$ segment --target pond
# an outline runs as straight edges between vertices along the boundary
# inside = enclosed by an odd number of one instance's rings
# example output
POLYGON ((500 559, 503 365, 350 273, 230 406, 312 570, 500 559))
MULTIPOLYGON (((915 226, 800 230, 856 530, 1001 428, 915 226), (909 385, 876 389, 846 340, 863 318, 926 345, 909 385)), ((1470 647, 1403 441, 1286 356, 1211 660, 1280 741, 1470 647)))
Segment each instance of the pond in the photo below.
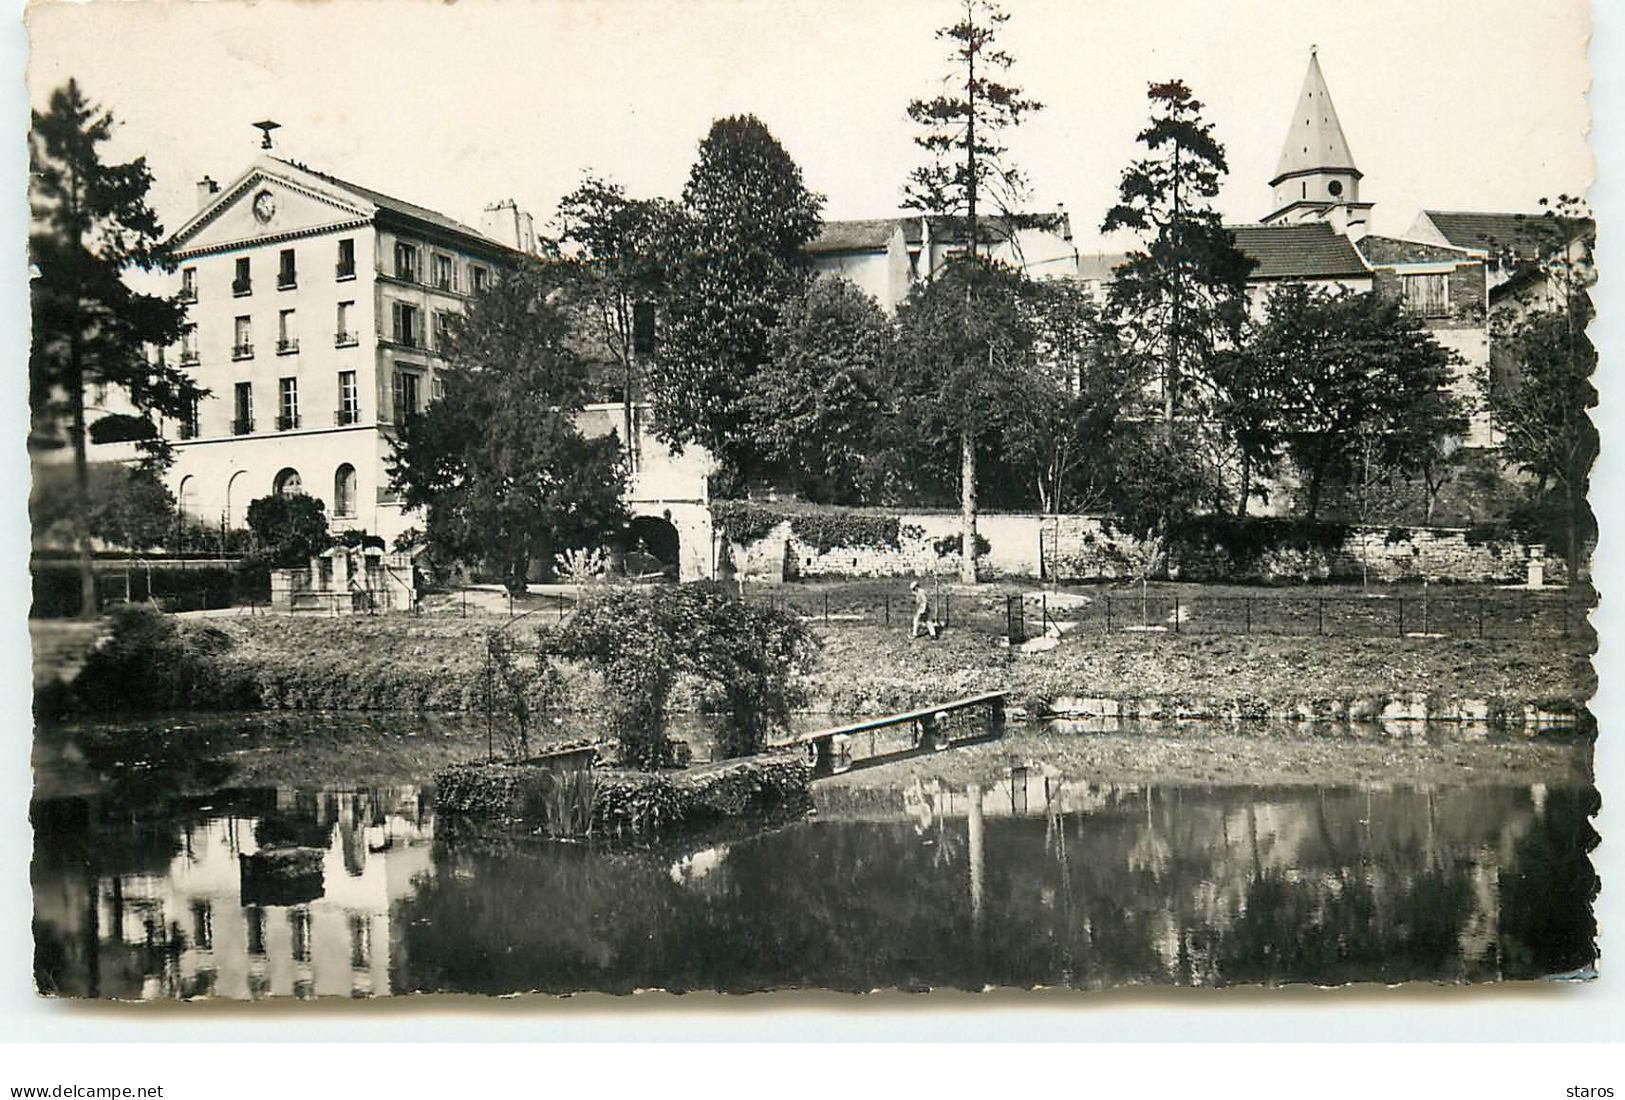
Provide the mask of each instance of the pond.
POLYGON ((1179 785, 1112 783, 1032 761, 990 781, 951 784, 899 773, 896 783, 818 787, 816 815, 804 820, 636 850, 468 834, 437 817, 428 777, 440 763, 484 748, 471 730, 382 720, 331 745, 311 745, 310 720, 251 719, 60 732, 39 738, 34 877, 37 981, 45 992, 112 999, 378 996, 416 992, 702 990, 1167 986, 1528 979, 1583 970, 1594 960, 1589 846, 1596 795, 1586 784, 1484 780, 1453 785, 1179 785), (273 885, 250 871, 261 848, 292 842, 318 853, 305 874, 273 885))

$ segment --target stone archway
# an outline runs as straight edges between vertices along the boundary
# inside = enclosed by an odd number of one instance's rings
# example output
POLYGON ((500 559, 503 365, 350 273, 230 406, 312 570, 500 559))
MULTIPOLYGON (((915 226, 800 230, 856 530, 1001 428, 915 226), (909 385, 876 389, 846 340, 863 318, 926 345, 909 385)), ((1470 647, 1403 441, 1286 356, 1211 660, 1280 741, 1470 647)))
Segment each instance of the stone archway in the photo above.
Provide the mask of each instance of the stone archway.
POLYGON ((645 516, 634 516, 628 527, 628 544, 627 548, 629 559, 641 552, 659 562, 659 570, 675 578, 679 575, 681 543, 677 528, 667 517, 645 516))

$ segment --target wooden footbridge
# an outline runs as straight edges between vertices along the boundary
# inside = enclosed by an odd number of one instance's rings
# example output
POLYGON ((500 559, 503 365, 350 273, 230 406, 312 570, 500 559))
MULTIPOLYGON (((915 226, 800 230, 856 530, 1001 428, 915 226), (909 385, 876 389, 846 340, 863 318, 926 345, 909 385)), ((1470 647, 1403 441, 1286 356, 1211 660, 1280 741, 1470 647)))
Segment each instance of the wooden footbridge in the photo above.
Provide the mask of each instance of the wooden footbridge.
POLYGON ((813 767, 815 776, 837 774, 853 768, 884 763, 958 746, 994 740, 1004 736, 1007 692, 999 691, 963 698, 929 707, 802 734, 774 744, 775 749, 800 749, 813 767))

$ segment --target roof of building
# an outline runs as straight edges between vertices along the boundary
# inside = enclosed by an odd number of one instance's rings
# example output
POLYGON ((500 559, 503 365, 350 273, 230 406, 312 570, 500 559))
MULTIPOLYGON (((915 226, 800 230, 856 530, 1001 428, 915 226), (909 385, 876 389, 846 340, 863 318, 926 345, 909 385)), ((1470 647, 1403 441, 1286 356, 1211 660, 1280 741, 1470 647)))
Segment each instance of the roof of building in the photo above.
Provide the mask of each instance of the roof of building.
MULTIPOLYGON (((1064 236, 1070 236, 1070 217, 1064 211, 1016 216, 994 215, 977 217, 979 232, 992 241, 1007 240, 1019 229, 1032 228, 1057 232, 1064 236)), ((908 244, 917 246, 923 242, 926 221, 933 240, 946 240, 954 243, 964 239, 966 218, 955 215, 916 215, 901 219, 908 244)))
POLYGON ((896 218, 825 221, 822 225, 818 237, 808 244, 807 251, 815 253, 880 251, 885 249, 900 226, 902 219, 896 218))
POLYGON ((1461 247, 1371 234, 1360 239, 1355 246, 1369 264, 1437 263, 1452 262, 1478 262, 1476 257, 1461 247))
POLYGON ((1304 172, 1329 169, 1358 172, 1331 98, 1316 54, 1312 52, 1306 76, 1290 123, 1273 184, 1285 177, 1304 172))
POLYGON ((473 228, 436 211, 354 183, 312 168, 302 163, 279 157, 269 158, 351 192, 389 213, 453 233, 473 237, 496 248, 514 251, 511 247, 473 228))
POLYGON ((1115 270, 1127 261, 1127 254, 1119 252, 1115 253, 1096 252, 1094 253, 1080 253, 1078 260, 1078 278, 1083 281, 1094 281, 1109 283, 1115 279, 1115 270))
POLYGON ((1257 263, 1249 278, 1268 279, 1362 277, 1371 273, 1352 242, 1324 221, 1293 224, 1245 225, 1227 226, 1234 234, 1238 248, 1257 263))
MULTIPOLYGON (((1485 212, 1425 210, 1424 215, 1447 241, 1458 247, 1484 249, 1506 254, 1516 261, 1532 260, 1563 244, 1563 229, 1555 217, 1537 213, 1485 212)), ((1587 220, 1583 224, 1588 231, 1592 223, 1587 220)))

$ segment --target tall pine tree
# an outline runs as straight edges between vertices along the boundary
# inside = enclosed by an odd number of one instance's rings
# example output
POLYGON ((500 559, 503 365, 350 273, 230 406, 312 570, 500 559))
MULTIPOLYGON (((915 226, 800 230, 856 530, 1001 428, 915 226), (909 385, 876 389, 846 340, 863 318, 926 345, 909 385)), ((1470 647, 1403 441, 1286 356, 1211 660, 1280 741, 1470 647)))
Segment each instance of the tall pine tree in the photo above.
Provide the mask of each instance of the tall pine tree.
POLYGON ((31 442, 37 450, 61 445, 64 430, 74 455, 76 493, 81 506, 75 510, 81 581, 81 616, 94 617, 97 611, 91 546, 85 390, 90 384, 117 387, 147 424, 137 439, 148 459, 162 466, 170 455, 152 415, 185 417, 203 393, 182 370, 149 357, 149 348, 163 348, 179 338, 185 315, 180 300, 136 292, 122 278, 129 269, 167 268, 162 226, 146 200, 152 177, 143 157, 124 164, 103 164, 100 149, 114 130, 115 118, 87 100, 74 80, 52 93, 46 112, 32 111, 30 139, 30 257, 36 272, 31 287, 33 332, 30 353, 31 442))
POLYGON ((1131 252, 1112 286, 1110 306, 1132 349, 1143 356, 1159 380, 1165 441, 1173 443, 1175 419, 1194 386, 1208 382, 1216 353, 1237 343, 1245 316, 1246 281, 1253 262, 1240 252, 1212 204, 1227 168, 1223 147, 1201 115, 1203 106, 1181 80, 1149 85, 1152 123, 1137 136, 1148 154, 1125 169, 1119 187, 1119 200, 1103 219, 1102 232, 1132 230, 1142 238, 1142 249, 1131 252))
POLYGON ((961 12, 957 22, 937 30, 937 37, 950 42, 951 92, 909 103, 908 117, 925 130, 914 141, 931 155, 930 162, 912 171, 905 186, 905 202, 926 212, 964 218, 963 236, 972 255, 977 252, 981 238, 980 215, 990 205, 1007 220, 1019 217, 1026 190, 1024 175, 1006 159, 1007 148, 998 141, 1001 131, 1019 125, 1025 115, 1042 109, 1043 104, 1023 97, 1021 89, 992 79, 1012 66, 1014 59, 997 45, 997 35, 1010 16, 989 0, 959 0, 961 12))

